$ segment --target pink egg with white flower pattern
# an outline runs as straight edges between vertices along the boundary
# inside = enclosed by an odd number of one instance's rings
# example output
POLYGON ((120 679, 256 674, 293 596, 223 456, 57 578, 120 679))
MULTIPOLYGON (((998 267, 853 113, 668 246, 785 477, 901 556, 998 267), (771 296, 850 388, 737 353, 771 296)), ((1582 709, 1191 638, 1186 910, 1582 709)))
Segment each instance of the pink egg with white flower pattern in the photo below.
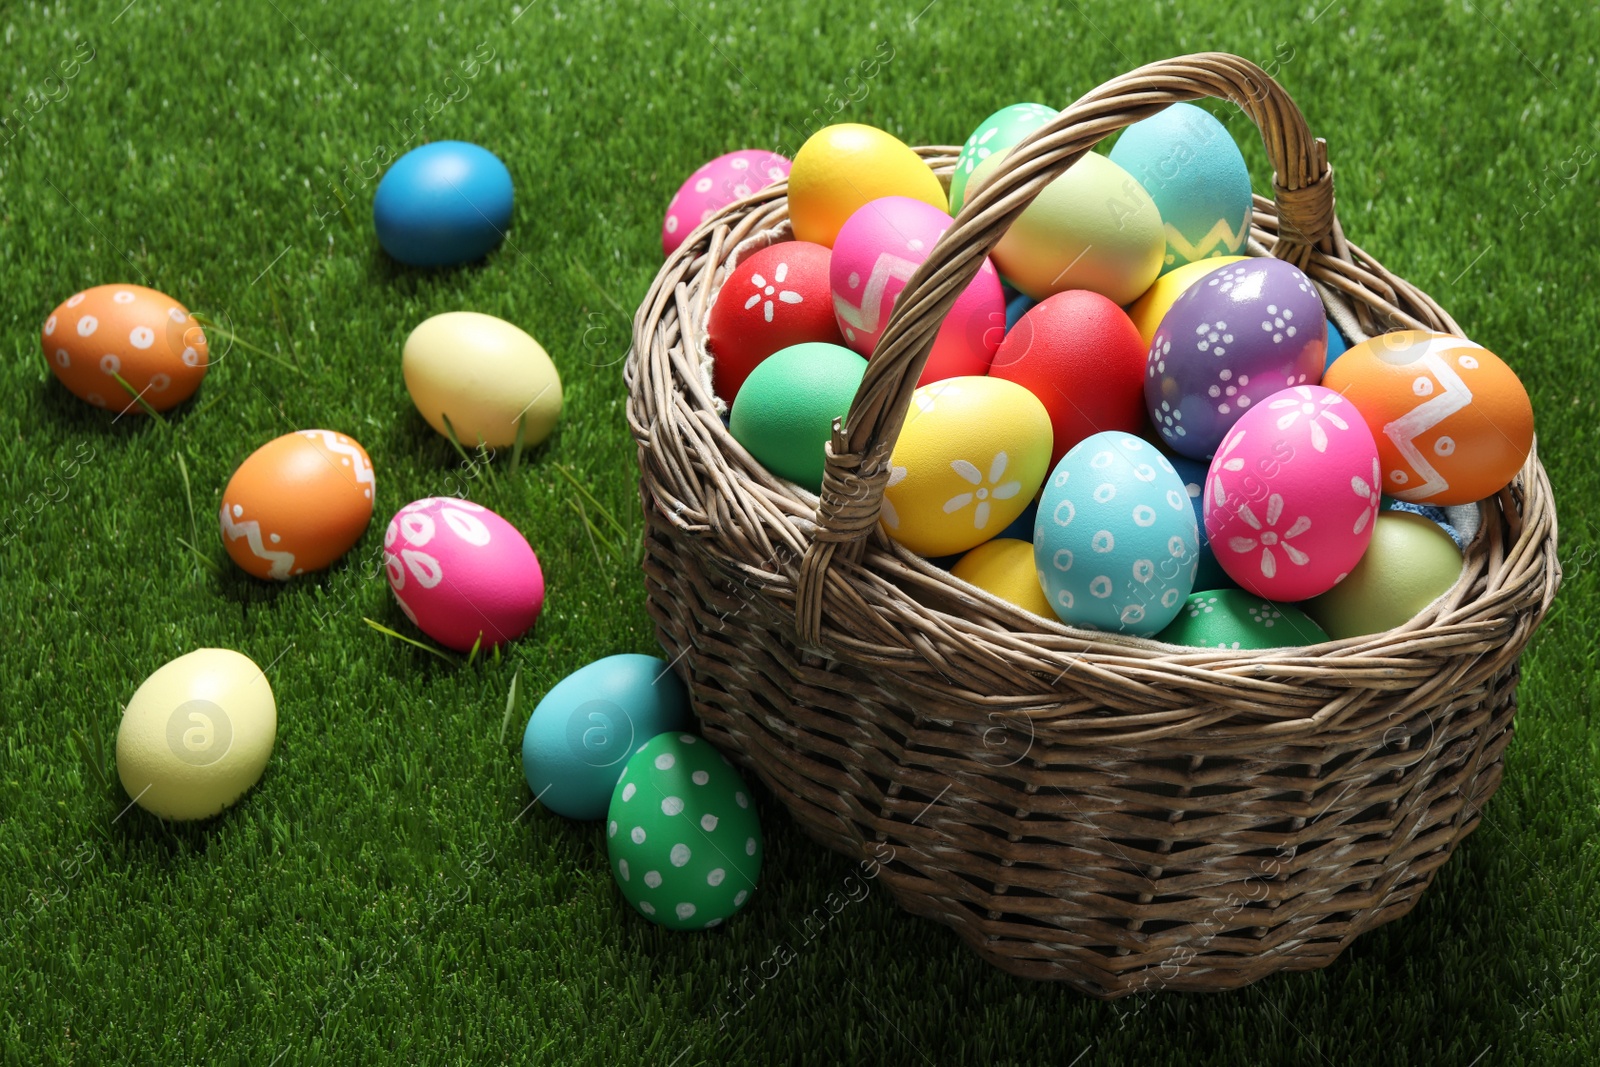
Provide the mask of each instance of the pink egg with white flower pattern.
POLYGON ((662 229, 663 256, 670 257, 694 229, 720 209, 774 183, 787 179, 792 164, 788 158, 768 150, 744 149, 722 155, 701 166, 682 184, 668 206, 662 229))
POLYGON ((1378 455, 1375 439, 1359 411, 1339 393, 1319 386, 1296 386, 1271 394, 1240 417, 1228 431, 1208 470, 1203 500, 1205 527, 1216 559, 1229 576, 1252 593, 1274 601, 1297 601, 1321 594, 1345 579, 1362 557, 1370 541, 1380 501, 1378 455))
MULTIPOLYGON (((891 196, 868 201, 846 220, 834 241, 829 269, 835 316, 849 347, 870 359, 904 286, 954 220, 941 209, 911 197, 891 196)), ((1005 332, 1005 301, 999 276, 986 256, 978 273, 957 298, 940 327, 917 386, 951 378, 986 375, 1005 332)))
POLYGON ((385 565, 389 584, 404 613, 427 635, 450 649, 467 652, 478 642, 485 649, 520 636, 533 625, 543 605, 545 587, 539 561, 523 535, 506 520, 482 506, 456 498, 425 498, 406 505, 390 520, 385 533, 385 565))

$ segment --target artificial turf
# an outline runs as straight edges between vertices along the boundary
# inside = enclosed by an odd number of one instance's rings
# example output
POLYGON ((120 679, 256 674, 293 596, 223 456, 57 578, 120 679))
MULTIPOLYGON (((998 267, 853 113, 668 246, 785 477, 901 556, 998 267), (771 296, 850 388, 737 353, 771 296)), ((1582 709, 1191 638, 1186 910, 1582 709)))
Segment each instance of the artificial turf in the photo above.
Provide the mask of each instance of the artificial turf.
MULTIPOLYGON (((1596 629, 1600 624, 1595 301, 1600 24, 1593 5, 1441 3, 905 3, 504 3, 111 0, 100 4, 9 3, 0 11, 6 126, 0 129, 1 468, 5 486, 0 572, 0 1061, 7 1063, 1084 1063, 1593 1063, 1600 1059, 1596 629), (633 310, 660 264, 660 214, 681 179, 708 157, 742 146, 794 150, 822 121, 867 121, 916 144, 955 144, 996 107, 1025 99, 1063 106, 1105 79, 1156 58, 1203 50, 1236 51, 1275 72, 1327 140, 1348 236, 1442 301, 1472 337, 1507 358, 1529 387, 1560 512, 1564 588, 1528 653, 1503 788, 1412 915, 1361 938, 1335 965, 1218 996, 1146 995, 1108 1004, 1001 974, 809 840, 760 788, 767 851, 761 889, 738 919, 709 934, 672 934, 632 914, 606 871, 602 831, 530 807, 516 746, 532 702, 562 675, 603 654, 655 650, 633 548, 641 524, 621 369, 633 310), (199 825, 167 825, 127 804, 111 760, 120 709, 145 675, 176 655, 201 646, 235 647, 269 669, 281 725, 265 779, 225 816, 199 825), (459 491, 513 519, 540 553, 551 592, 536 630, 495 657, 448 663, 370 628, 363 617, 414 636, 372 563, 388 515, 411 498, 459 491), (304 426, 355 435, 378 467, 377 519, 352 555, 327 573, 273 586, 244 577, 222 553, 214 513, 228 475, 261 442, 304 426), (560 430, 514 472, 506 455, 470 467, 415 414, 398 373, 402 340, 425 316, 463 308, 509 318, 541 339, 567 390, 560 430), (212 367, 198 397, 162 422, 89 409, 52 379, 38 349, 39 322, 72 291, 117 280, 148 284, 213 317, 212 367), (483 143, 510 166, 518 199, 510 238, 482 265, 427 273, 397 267, 379 251, 369 219, 379 159, 445 137, 483 143), (507 722, 506 693, 518 675, 527 700, 507 722)), ((1271 178, 1245 118, 1231 114, 1261 192, 1271 178)))

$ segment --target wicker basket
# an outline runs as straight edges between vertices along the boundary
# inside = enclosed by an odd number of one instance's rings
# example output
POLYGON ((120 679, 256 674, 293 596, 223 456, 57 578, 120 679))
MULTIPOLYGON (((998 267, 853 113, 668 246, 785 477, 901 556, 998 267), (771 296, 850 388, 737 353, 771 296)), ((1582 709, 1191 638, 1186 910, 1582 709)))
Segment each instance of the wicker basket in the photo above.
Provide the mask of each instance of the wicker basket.
MULTIPOLYGON (((740 255, 790 236, 783 184, 732 205, 701 226, 665 264, 637 315, 627 368, 629 421, 639 448, 649 610, 709 738, 762 780, 812 838, 852 858, 879 862, 878 875, 903 908, 949 925, 982 956, 1015 975, 1061 981, 1103 998, 1156 989, 1208 991, 1239 987, 1277 971, 1326 967, 1358 934, 1408 913, 1498 787, 1512 727, 1519 656, 1559 586, 1553 495, 1536 451, 1510 487, 1475 507, 1481 519, 1455 588, 1406 625, 1382 635, 1277 651, 1190 650, 1072 628, 1032 616, 964 583, 890 542, 876 524, 893 444, 940 321, 1003 231, 1039 190, 1106 135, 1175 102, 1210 96, 1235 101, 1259 126, 1274 170, 1275 203, 1257 196, 1250 251, 1295 262, 1313 278, 1338 320, 1358 336, 1406 326, 1461 332, 1439 305, 1343 238, 1324 149, 1284 91, 1257 66, 1228 54, 1198 54, 1149 65, 1090 92, 1011 152, 998 177, 970 201, 902 294, 848 415, 833 433, 821 498, 767 473, 727 433, 710 386, 704 327, 712 297, 740 255)), ((957 148, 918 150, 946 180, 957 148)))

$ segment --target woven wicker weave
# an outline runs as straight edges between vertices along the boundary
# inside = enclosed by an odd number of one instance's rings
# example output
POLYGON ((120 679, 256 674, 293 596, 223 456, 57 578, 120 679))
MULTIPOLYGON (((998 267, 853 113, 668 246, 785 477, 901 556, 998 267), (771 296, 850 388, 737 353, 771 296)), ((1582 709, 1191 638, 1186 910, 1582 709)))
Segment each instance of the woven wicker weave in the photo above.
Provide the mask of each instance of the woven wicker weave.
MULTIPOLYGON (((1497 789, 1512 728, 1519 656, 1559 586, 1553 494, 1535 452, 1510 488, 1479 505, 1482 520, 1455 588, 1408 624, 1383 635, 1273 651, 1190 650, 1062 626, 1009 606, 890 543, 876 524, 892 446, 940 321, 993 244, 1031 198, 1101 138, 1172 103, 1207 96, 1233 100, 1257 123, 1275 171, 1275 202, 1257 197, 1251 248, 1305 268, 1341 320, 1369 332, 1412 326, 1461 333, 1438 304, 1346 241, 1335 217, 1331 170, 1295 105, 1259 67, 1229 54, 1200 54, 1149 65, 1092 91, 1015 149, 906 286, 843 426, 835 431, 821 498, 767 473, 727 433, 711 390, 703 331, 709 304, 738 256, 790 235, 783 184, 732 205, 697 230, 663 268, 635 318, 627 413, 639 447, 649 610, 708 736, 776 795, 811 837, 853 858, 884 861, 879 876, 904 909, 948 924, 982 956, 1015 975, 1065 981, 1097 997, 1160 989, 1208 991, 1239 987, 1276 971, 1325 967, 1359 934, 1409 911, 1497 789)), ((942 179, 953 169, 956 148, 919 149, 942 179)))

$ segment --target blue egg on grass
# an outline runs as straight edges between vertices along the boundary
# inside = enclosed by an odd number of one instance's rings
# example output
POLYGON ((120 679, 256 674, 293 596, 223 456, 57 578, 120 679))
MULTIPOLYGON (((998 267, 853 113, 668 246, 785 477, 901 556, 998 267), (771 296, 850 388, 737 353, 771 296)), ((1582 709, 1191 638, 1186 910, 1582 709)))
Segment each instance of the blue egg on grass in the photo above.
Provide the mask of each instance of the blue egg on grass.
POLYGON ((1221 567, 1210 547, 1203 516, 1203 491, 1210 465, 1204 462, 1177 455, 1166 456, 1184 483, 1186 493, 1196 514, 1198 532, 1199 564, 1193 587, 1195 591, 1236 588, 1237 584, 1221 567))
POLYGON ((528 721, 522 745, 523 770, 530 788, 543 805, 566 817, 581 820, 603 819, 628 758, 658 734, 686 729, 692 724, 685 687, 662 658, 641 654, 619 654, 597 660, 568 675, 547 692, 528 721))
POLYGON ((1331 318, 1327 319, 1327 349, 1324 373, 1348 348, 1348 343, 1331 318))
POLYGON ((381 245, 391 257, 410 266, 429 267, 455 265, 481 259, 501 242, 511 221, 513 202, 512 177, 502 161, 486 149, 466 142, 440 141, 419 147, 398 158, 379 183, 373 203, 374 225, 381 245))

